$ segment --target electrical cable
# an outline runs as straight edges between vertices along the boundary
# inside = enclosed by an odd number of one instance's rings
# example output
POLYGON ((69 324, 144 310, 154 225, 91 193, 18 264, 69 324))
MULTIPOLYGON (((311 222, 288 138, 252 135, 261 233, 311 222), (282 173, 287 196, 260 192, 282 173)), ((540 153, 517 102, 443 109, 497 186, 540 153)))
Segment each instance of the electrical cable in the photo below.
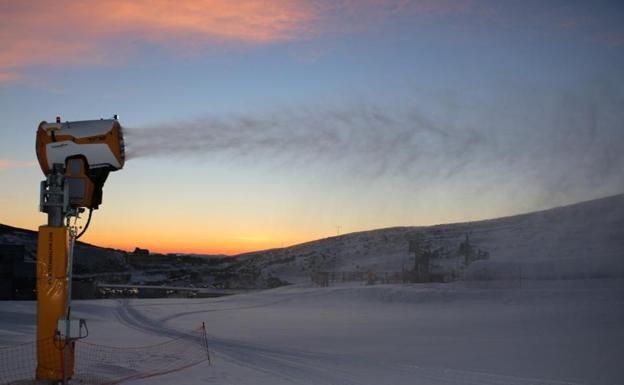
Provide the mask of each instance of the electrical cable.
POLYGON ((84 228, 82 230, 76 237, 75 239, 79 239, 86 231, 88 229, 92 216, 93 210, 91 207, 89 210, 89 214, 88 219, 86 223, 84 228))

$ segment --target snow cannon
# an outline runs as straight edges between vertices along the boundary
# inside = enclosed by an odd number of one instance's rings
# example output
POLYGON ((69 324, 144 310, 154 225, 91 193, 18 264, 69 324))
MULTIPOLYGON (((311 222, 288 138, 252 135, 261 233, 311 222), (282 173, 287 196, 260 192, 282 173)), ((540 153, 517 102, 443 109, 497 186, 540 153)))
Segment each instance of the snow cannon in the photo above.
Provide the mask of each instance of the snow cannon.
POLYGON ((112 119, 88 120, 84 121, 62 122, 58 117, 55 123, 40 122, 36 138, 36 149, 38 161, 43 172, 46 176, 54 172, 54 165, 62 165, 69 190, 69 204, 73 207, 83 207, 96 210, 102 202, 102 188, 110 172, 123 168, 125 161, 125 147, 122 129, 116 117, 112 119))
POLYGON ((123 168, 125 160, 123 132, 115 114, 114 119, 62 122, 58 116, 55 123, 40 122, 36 135, 36 152, 39 163, 46 178, 40 185, 40 211, 47 214, 47 224, 39 227, 37 245, 36 281, 37 301, 37 356, 36 379, 68 384, 68 380, 74 375, 74 341, 87 336, 86 321, 71 318, 72 271, 74 242, 84 234, 89 225, 93 211, 102 203, 102 190, 109 173, 123 168), (89 209, 88 219, 79 234, 77 222, 85 209, 89 209))

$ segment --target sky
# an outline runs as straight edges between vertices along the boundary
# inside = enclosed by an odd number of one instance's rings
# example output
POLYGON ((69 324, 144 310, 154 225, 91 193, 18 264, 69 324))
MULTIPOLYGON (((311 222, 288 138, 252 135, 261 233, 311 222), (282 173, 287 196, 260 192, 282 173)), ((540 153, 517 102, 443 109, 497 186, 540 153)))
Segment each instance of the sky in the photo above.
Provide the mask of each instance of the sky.
POLYGON ((109 175, 102 203, 82 241, 129 250, 139 246, 153 251, 230 254, 279 247, 350 232, 393 226, 413 226, 479 220, 549 208, 624 192, 624 4, 618 1, 475 1, 341 0, 242 1, 210 0, 180 2, 163 0, 41 2, 0 0, 0 168, 0 223, 34 230, 47 219, 38 209, 39 182, 43 177, 34 152, 35 131, 40 121, 100 119, 118 114, 126 136, 128 159, 123 169, 109 175))

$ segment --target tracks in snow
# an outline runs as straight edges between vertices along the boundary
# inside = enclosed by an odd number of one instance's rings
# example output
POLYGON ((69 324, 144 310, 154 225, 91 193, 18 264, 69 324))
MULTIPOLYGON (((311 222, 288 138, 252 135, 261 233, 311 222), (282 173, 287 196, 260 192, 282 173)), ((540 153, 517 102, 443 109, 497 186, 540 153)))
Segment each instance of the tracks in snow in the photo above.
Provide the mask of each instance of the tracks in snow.
MULTIPOLYGON (((389 383, 397 384, 454 385, 584 385, 576 382, 529 378, 444 368, 431 368, 386 362, 370 357, 313 352, 298 349, 273 347, 210 336, 209 345, 212 354, 233 364, 258 371, 275 377, 274 383, 329 385, 357 385, 389 383)), ((166 321, 183 315, 215 311, 229 311, 237 308, 211 309, 175 314, 159 320, 148 317, 131 305, 129 299, 119 300, 116 310, 117 317, 121 323, 140 332, 175 338, 187 335, 166 325, 166 321)), ((261 307, 265 305, 253 305, 245 308, 261 307)))

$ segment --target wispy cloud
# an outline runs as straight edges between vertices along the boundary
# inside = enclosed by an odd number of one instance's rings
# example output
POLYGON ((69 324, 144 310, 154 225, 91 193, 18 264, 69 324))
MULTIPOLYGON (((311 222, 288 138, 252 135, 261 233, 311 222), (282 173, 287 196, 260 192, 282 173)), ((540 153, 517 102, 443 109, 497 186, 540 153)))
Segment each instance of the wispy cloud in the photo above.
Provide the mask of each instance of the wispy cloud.
POLYGON ((3 159, 0 159, 0 170, 18 169, 34 167, 37 163, 34 161, 19 161, 3 159))
POLYGON ((177 49, 182 47, 192 51, 204 46, 254 45, 305 39, 324 33, 350 32, 364 30, 380 21, 399 15, 439 17, 475 12, 472 0, 424 0, 418 1, 384 0, 201 0, 179 2, 168 0, 135 0, 130 2, 121 0, 93 1, 68 0, 52 2, 23 0, 18 2, 0 2, 0 75, 0 81, 15 80, 19 71, 26 67, 92 65, 109 65, 118 63, 138 50, 141 44, 150 44, 177 49))
POLYGON ((108 64, 120 61, 120 52, 131 52, 138 44, 147 43, 172 47, 183 45, 193 47, 199 44, 265 44, 280 41, 287 41, 312 33, 309 23, 315 17, 317 9, 302 1, 218 0, 204 0, 180 2, 165 0, 137 0, 130 2, 118 0, 100 1, 86 1, 69 0, 57 2, 23 1, 0 3, 0 75, 0 81, 14 80, 17 72, 24 67, 36 66, 108 64))
MULTIPOLYGON (((409 25, 436 24, 459 28, 463 25, 473 26, 468 35, 483 33, 483 26, 518 29, 524 32, 554 30, 584 38, 590 36, 595 41, 610 45, 621 45, 624 31, 610 6, 597 7, 589 14, 582 5, 574 4, 560 7, 548 4, 519 2, 496 2, 469 0, 215 0, 175 1, 170 0, 44 1, 0 1, 0 82, 16 81, 27 67, 117 65, 139 53, 144 44, 193 53, 200 51, 206 47, 236 47, 306 40, 325 34, 357 33, 362 31, 383 30, 386 26, 404 23, 409 25)), ((305 60, 313 59, 323 49, 316 49, 305 60)))
POLYGON ((15 72, 6 72, 0 71, 0 83, 7 82, 17 81, 18 80, 23 79, 23 76, 15 72))

